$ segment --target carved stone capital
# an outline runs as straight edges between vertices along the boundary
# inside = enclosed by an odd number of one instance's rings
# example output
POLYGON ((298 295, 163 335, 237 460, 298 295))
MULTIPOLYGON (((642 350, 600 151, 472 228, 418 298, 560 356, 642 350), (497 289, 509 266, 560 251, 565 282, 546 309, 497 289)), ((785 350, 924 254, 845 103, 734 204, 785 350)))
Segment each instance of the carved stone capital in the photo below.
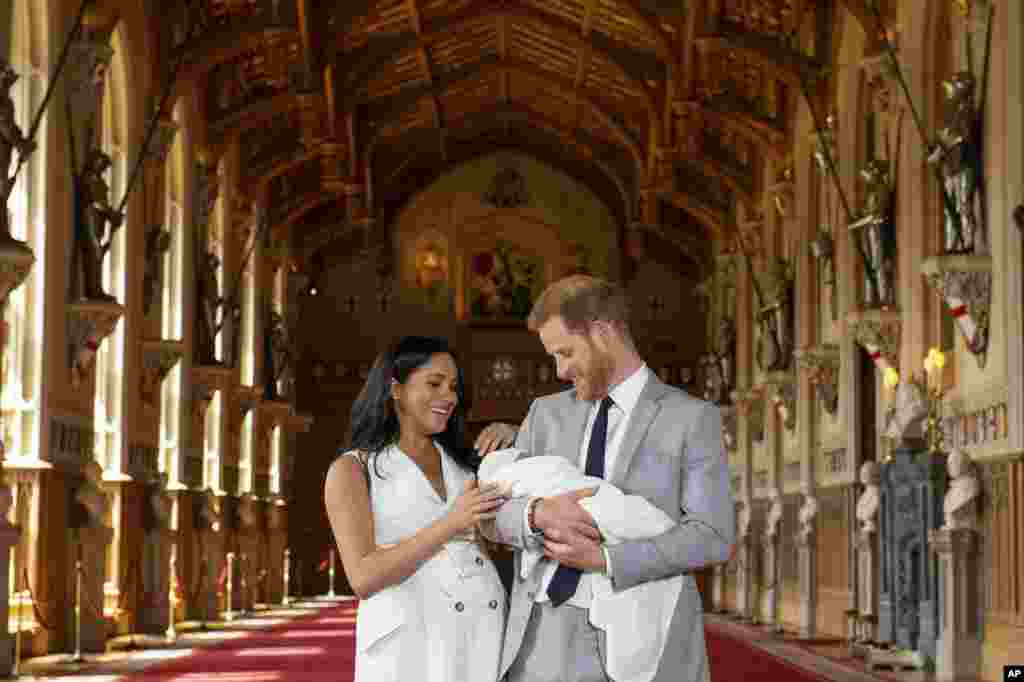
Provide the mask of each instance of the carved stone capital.
POLYGON ((980 368, 984 368, 987 354, 992 284, 992 258, 987 255, 950 255, 927 258, 922 264, 921 269, 927 281, 943 300, 955 320, 967 347, 975 357, 980 368))
POLYGON ((764 440, 764 395, 761 389, 756 388, 749 391, 735 391, 731 394, 737 415, 746 419, 751 437, 756 443, 764 440))
MULTIPOLYGON (((11 238, 0 238, 0 307, 1 309, 10 293, 23 283, 30 273, 35 261, 34 253, 25 243, 11 238)), ((0 210, 6 210, 6 206, 0 206, 0 210)))
POLYGON ((898 370, 899 364, 898 352, 900 348, 902 323, 900 313, 890 309, 872 309, 870 310, 855 310, 848 314, 847 319, 848 328, 856 340, 868 353, 877 368, 883 373, 888 366, 898 370))
POLYGON ((795 377, 787 372, 770 372, 765 383, 766 394, 782 419, 784 428, 788 431, 792 431, 796 423, 796 386, 795 377))
POLYGON ((838 408, 838 393, 840 358, 838 346, 831 344, 826 344, 810 348, 800 349, 795 353, 795 357, 799 371, 806 373, 818 399, 821 403, 824 410, 831 415, 835 415, 838 408))
POLYGON ((230 387, 233 376, 233 369, 217 365, 194 365, 192 371, 192 381, 197 390, 210 396, 217 391, 225 391, 230 387))
POLYGON ((101 342, 113 332, 118 322, 124 313, 124 307, 118 303, 101 301, 86 301, 68 304, 67 332, 69 356, 69 365, 72 372, 72 384, 78 386, 92 368, 92 363, 101 342))

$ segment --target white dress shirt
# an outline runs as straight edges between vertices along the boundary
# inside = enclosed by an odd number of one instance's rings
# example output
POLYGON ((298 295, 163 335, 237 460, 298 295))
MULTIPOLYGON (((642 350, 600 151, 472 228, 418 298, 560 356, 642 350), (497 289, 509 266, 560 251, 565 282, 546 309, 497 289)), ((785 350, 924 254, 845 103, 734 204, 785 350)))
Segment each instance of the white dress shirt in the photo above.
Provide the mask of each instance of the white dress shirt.
MULTIPOLYGON (((609 409, 604 471, 607 476, 612 471, 628 426, 628 421, 648 380, 650 371, 645 363, 640 368, 609 391, 613 404, 609 409)), ((594 572, 584 571, 582 575, 576 591, 567 603, 585 609, 590 609, 593 592, 594 572)), ((579 452, 578 465, 581 472, 586 469, 589 442, 601 401, 594 401, 591 406, 579 452)), ((535 601, 539 603, 549 601, 547 590, 558 564, 551 562, 545 569, 535 601)), ((606 568, 605 575, 612 580, 610 556, 602 545, 606 568)), ((528 519, 531 504, 527 504, 524 519, 527 535, 531 534, 528 519)))

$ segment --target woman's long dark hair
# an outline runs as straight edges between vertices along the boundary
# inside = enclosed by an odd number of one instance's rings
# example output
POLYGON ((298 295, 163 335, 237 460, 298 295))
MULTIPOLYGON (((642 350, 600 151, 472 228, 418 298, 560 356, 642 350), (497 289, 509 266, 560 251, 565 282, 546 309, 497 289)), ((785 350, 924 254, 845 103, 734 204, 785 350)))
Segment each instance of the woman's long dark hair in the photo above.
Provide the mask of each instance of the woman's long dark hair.
MULTIPOLYGON (((464 378, 454 353, 446 340, 437 337, 405 336, 393 344, 377 358, 351 410, 349 437, 349 449, 360 451, 364 464, 373 459, 375 463, 382 450, 400 441, 400 428, 392 393, 392 380, 404 385, 413 371, 427 364, 434 354, 450 354, 456 361, 457 376, 456 391, 458 401, 444 431, 433 436, 460 467, 475 474, 480 462, 466 442, 465 415, 468 408, 464 378)), ((381 476, 375 465, 376 476, 381 476)))

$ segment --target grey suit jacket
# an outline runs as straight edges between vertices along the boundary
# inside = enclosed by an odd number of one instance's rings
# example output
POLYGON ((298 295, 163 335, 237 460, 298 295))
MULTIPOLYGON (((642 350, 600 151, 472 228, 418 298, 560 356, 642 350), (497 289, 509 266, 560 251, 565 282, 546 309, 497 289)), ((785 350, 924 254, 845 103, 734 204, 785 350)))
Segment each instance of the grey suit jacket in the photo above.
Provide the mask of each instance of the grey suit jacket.
MULTIPOLYGON (((735 515, 727 460, 723 454, 720 413, 717 407, 663 383, 652 373, 629 420, 620 450, 606 479, 627 494, 641 495, 678 522, 671 530, 655 537, 608 546, 613 590, 622 591, 645 582, 688 573, 706 566, 727 561, 735 539, 735 515)), ((527 452, 525 456, 560 455, 577 464, 591 402, 577 400, 574 390, 535 399, 517 437, 516 446, 527 452)), ((670 628, 667 644, 655 681, 699 682, 708 674, 700 598, 694 579, 687 575, 670 628)), ((539 570, 526 580, 520 577, 521 554, 517 551, 515 573, 501 666, 503 676, 519 652, 539 583, 539 570)), ((493 541, 521 549, 536 542, 524 526, 525 498, 512 498, 501 507, 495 519, 481 525, 483 533, 493 541)))

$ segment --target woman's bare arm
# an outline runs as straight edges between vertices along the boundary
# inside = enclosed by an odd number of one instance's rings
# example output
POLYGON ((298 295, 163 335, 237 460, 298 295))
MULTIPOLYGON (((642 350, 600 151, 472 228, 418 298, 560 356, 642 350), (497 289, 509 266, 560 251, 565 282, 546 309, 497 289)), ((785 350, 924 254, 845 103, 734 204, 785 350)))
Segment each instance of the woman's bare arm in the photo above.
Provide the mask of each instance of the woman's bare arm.
POLYGON ((375 545, 373 519, 368 488, 361 463, 353 456, 338 457, 328 470, 325 486, 325 506, 349 583, 358 598, 364 599, 387 587, 400 583, 411 575, 458 532, 450 516, 446 516, 394 546, 380 548, 375 545))

